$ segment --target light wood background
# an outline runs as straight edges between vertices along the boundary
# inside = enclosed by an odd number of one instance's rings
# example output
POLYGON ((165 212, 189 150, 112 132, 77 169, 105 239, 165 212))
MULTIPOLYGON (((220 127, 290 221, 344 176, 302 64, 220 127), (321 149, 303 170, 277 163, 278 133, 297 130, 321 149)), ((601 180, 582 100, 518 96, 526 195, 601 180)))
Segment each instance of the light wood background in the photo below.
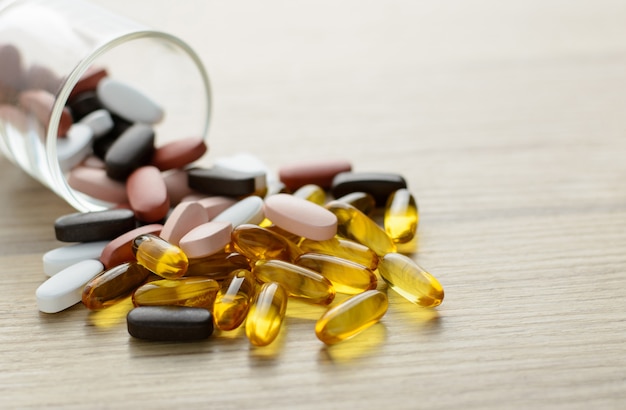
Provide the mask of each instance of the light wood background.
POLYGON ((389 290, 390 308, 382 322, 353 340, 328 348, 317 340, 312 329, 321 309, 292 304, 280 339, 269 348, 252 348, 241 333, 221 334, 203 343, 146 343, 129 337, 122 314, 92 315, 81 304, 54 316, 37 312, 34 291, 43 280, 41 254, 57 246, 52 227, 55 218, 72 210, 61 200, 0 157, 0 408, 390 408, 518 408, 617 409, 626 407, 626 5, 622 0, 428 1, 145 1, 99 0, 108 7, 184 38, 200 55, 210 71, 215 105, 209 139, 212 158, 244 151, 256 154, 274 169, 287 162, 324 157, 350 158, 356 170, 380 170, 404 174, 419 202, 421 217, 415 259, 441 281, 447 294, 443 304, 433 311, 418 309, 389 290))

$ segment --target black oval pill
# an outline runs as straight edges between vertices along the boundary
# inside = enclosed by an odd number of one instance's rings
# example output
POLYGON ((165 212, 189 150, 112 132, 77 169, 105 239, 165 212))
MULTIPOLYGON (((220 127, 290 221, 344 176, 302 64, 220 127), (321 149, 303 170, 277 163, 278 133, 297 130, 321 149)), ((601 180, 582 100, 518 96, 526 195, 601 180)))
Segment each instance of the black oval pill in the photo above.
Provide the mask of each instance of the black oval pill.
POLYGON ((149 163, 152 157, 154 150, 154 143, 155 135, 153 129, 148 125, 137 123, 126 129, 113 143, 108 150, 105 157, 106 172, 110 178, 123 181, 136 169, 149 163))
POLYGON ((400 175, 392 173, 358 172, 343 172, 336 175, 332 182, 331 193, 335 198, 339 198, 345 195, 355 192, 365 192, 371 194, 374 198, 377 206, 384 206, 389 196, 398 189, 407 188, 406 180, 400 175))
POLYGON ((188 171, 188 183, 189 187, 199 192, 210 195, 237 196, 243 196, 255 193, 255 175, 248 173, 218 168, 193 168, 188 171))
POLYGON ((77 122, 81 119, 92 112, 97 110, 103 108, 103 107, 99 100, 94 91, 86 91, 77 95, 67 104, 71 111, 74 122, 77 122))
POLYGON ((143 306, 132 309, 127 316, 127 326, 129 334, 134 337, 141 339, 161 341, 186 341, 206 339, 213 333, 213 320, 210 311, 204 308, 172 306, 143 306))
POLYGON ((110 210, 82 213, 75 213, 62 216, 57 219, 54 224, 56 238, 60 241, 65 242, 88 242, 110 240, 114 239, 136 227, 136 222, 133 211, 128 209, 114 209, 110 210))
POLYGON ((113 121, 113 128, 107 133, 95 139, 93 143, 93 153, 98 157, 103 160, 104 160, 108 151, 113 144, 117 139, 120 136, 133 124, 125 120, 118 116, 111 114, 111 117, 113 121))

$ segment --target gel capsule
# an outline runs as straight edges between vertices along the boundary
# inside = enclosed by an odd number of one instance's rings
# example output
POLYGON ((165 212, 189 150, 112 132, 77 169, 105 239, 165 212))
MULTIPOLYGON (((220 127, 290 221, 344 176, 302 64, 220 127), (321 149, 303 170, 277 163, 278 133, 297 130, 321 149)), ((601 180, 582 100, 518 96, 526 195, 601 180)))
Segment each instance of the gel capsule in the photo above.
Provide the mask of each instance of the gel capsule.
POLYGON ((330 281, 320 274, 310 269, 280 260, 262 260, 256 262, 253 268, 253 272, 259 281, 266 282, 276 282, 282 285, 291 297, 313 304, 327 305, 331 303, 335 296, 335 290, 330 281))
POLYGON ((375 270, 378 264, 378 257, 375 252, 366 246, 356 242, 346 239, 336 237, 325 241, 315 241, 307 239, 300 242, 298 246, 305 253, 319 253, 327 255, 332 255, 349 260, 364 266, 371 270, 375 270))
POLYGON ((389 253, 381 259, 378 266, 378 270, 382 278, 388 283, 391 288, 410 301, 424 307, 435 307, 441 304, 444 297, 444 291, 438 280, 418 265, 410 258, 404 255, 397 253, 389 253))
POLYGON ((207 309, 211 309, 220 285, 213 279, 201 276, 196 276, 178 279, 166 279, 153 281, 143 284, 133 292, 132 301, 135 306, 176 306, 203 307, 207 309))
POLYGON ((401 189, 394 192, 389 198, 386 205, 384 216, 384 227, 386 231, 395 243, 405 243, 410 241, 414 238, 418 224, 418 209, 416 201, 410 192, 406 189, 401 189))
POLYGON ((293 196, 304 199, 308 201, 312 202, 318 205, 324 205, 326 201, 326 193, 319 185, 311 184, 307 184, 297 189, 293 194, 293 196))
POLYGON ((396 251, 396 245, 386 232, 371 219, 360 211, 349 204, 336 201, 332 201, 325 206, 338 217, 338 235, 354 240, 370 248, 379 256, 396 251))
POLYGON ((380 320, 386 312, 388 307, 388 300, 385 294, 377 290, 368 290, 368 291, 355 295, 326 311, 316 323, 315 330, 317 337, 324 343, 329 345, 337 343, 352 337, 358 334, 371 326, 380 320))
POLYGON ((274 341, 278 334, 284 318, 287 306, 288 294, 278 283, 270 282, 262 285, 248 313, 245 328, 247 337, 254 346, 265 346, 274 341))
POLYGON ((232 233, 232 243, 236 251, 240 253, 252 261, 264 259, 277 259, 292 262, 302 253, 298 247, 287 239, 265 228, 262 228, 256 225, 244 224, 235 228, 232 233))
POLYGON ((366 192, 353 192, 340 197, 336 199, 337 201, 347 203, 353 206, 359 210, 366 215, 370 215, 374 211, 376 207, 376 203, 374 197, 370 194, 366 192))
POLYGON ((326 278, 330 280, 337 293, 351 294, 355 294, 372 289, 376 289, 377 283, 376 275, 370 270, 363 266, 348 260, 328 255, 310 253, 301 255, 295 262, 298 265, 316 271, 326 278))
POLYGON ((240 269, 231 273, 227 279, 222 284, 217 294, 213 308, 215 324, 220 330, 232 330, 238 328, 245 320, 249 310, 250 303, 255 295, 256 283, 254 276, 249 270, 244 269, 240 269))
POLYGON ((122 299, 128 296, 149 277, 150 271, 136 263, 132 262, 122 264, 105 271, 88 282, 84 288, 82 294, 82 302, 88 309, 93 310, 103 309, 116 303, 122 299))
POLYGON ((173 279, 181 277, 186 273, 188 266, 188 258, 179 247, 175 246, 155 235, 150 234, 138 235, 133 241, 132 249, 138 263, 154 273, 166 279, 173 279))
POLYGON ((204 258, 193 259, 189 259, 189 265, 186 275, 189 276, 199 276, 197 275, 208 276, 219 281, 223 280, 233 271, 237 269, 249 269, 249 262, 246 257, 238 253, 233 253, 222 251, 204 258))

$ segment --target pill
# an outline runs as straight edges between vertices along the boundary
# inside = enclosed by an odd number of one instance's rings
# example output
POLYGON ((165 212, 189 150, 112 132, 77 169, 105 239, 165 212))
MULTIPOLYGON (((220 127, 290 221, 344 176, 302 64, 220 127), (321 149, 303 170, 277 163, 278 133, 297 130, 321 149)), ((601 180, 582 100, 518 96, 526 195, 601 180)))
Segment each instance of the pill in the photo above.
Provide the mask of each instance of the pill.
POLYGON ((319 205, 324 205, 326 201, 326 193, 319 185, 311 184, 307 184, 297 189, 292 195, 296 197, 301 198, 319 205))
POLYGON ((229 222, 234 227, 245 224, 259 224, 264 218, 264 204, 262 199, 257 196, 250 196, 239 201, 234 204, 213 217, 212 221, 229 222))
POLYGON ((87 283, 83 289, 81 298, 84 305, 91 310, 97 310, 105 308, 117 303, 127 297, 149 277, 150 271, 135 262, 127 262, 113 267, 96 276, 87 283))
POLYGON ((190 258, 188 269, 186 276, 207 276, 219 281, 223 280, 232 272, 237 269, 250 269, 250 265, 248 259, 244 256, 236 252, 221 251, 207 257, 201 258, 190 258))
POLYGON ((308 161, 299 162, 282 166, 279 170, 279 177, 289 190, 294 191, 306 184, 313 184, 318 185, 324 189, 330 188, 334 177, 339 173, 349 171, 352 169, 351 163, 345 160, 337 159, 329 159, 331 160, 308 161))
POLYGON ((255 193, 255 175, 242 172, 222 169, 213 167, 214 168, 193 168, 188 171, 188 183, 191 188, 199 192, 210 195, 221 195, 235 197, 249 195, 255 193))
POLYGON ((288 300, 288 293, 277 283, 266 283, 261 286, 253 303, 249 310, 245 326, 246 335, 252 345, 259 346, 264 346, 268 345, 274 341, 278 335, 284 319, 288 300))
POLYGON ((81 166, 88 167, 88 168, 105 169, 105 163, 99 158, 94 155, 89 155, 81 164, 81 166))
MULTIPOLYGON (((199 199, 196 202, 204 208, 207 215, 210 220, 214 219, 218 215, 238 202, 235 199, 223 196, 212 196, 199 199)), ((253 211, 251 215, 256 215, 253 211)), ((233 223, 232 218, 229 222, 233 223)))
POLYGON ((407 188, 406 180, 401 176, 393 173, 373 172, 343 172, 336 175, 332 183, 331 192, 335 199, 353 192, 367 192, 373 196, 377 206, 384 206, 389 196, 395 191, 399 189, 407 188))
POLYGON ((206 339, 212 335, 213 331, 213 322, 211 313, 207 309, 194 307, 168 306, 143 306, 132 309, 127 316, 127 329, 130 335, 136 338, 140 339, 156 341, 193 341, 206 339))
POLYGON ((316 336, 324 343, 330 345, 337 343, 355 336, 379 321, 384 315, 388 308, 388 300, 385 294, 377 290, 368 290, 368 291, 355 295, 332 307, 325 312, 316 323, 315 330, 316 336))
POLYGON ((336 215, 338 220, 337 234, 342 237, 356 241, 372 249, 377 255, 381 256, 387 253, 396 251, 396 245, 386 232, 371 219, 360 211, 349 204, 337 201, 331 201, 325 207, 336 215))
POLYGON ((374 198, 371 194, 364 192, 353 192, 340 197, 335 200, 337 201, 347 203, 358 209, 363 213, 368 216, 372 214, 376 207, 376 203, 374 198))
POLYGON ((205 210, 201 205, 196 202, 184 202, 177 205, 172 211, 163 225, 163 228, 159 236, 170 243, 175 245, 179 245, 180 240, 183 236, 194 228, 209 221, 209 219, 205 210))
POLYGON ((81 119, 78 123, 88 126, 92 131, 94 138, 102 137, 106 135, 114 128, 115 124, 111 116, 107 110, 103 109, 99 109, 90 113, 81 119))
POLYGON ((376 270, 378 263, 378 255, 368 247, 359 243, 345 239, 336 237, 325 241, 315 241, 307 239, 301 241, 298 245, 302 252, 307 253, 319 253, 328 255, 332 255, 349 260, 364 266, 372 270, 376 270))
POLYGON ((132 242, 132 251, 138 263, 157 275, 167 279, 175 279, 181 277, 186 273, 188 265, 188 256, 178 247, 169 243, 156 235, 147 233, 137 236, 132 242))
POLYGON ((329 280, 332 284, 336 292, 347 294, 355 294, 372 289, 376 289, 377 283, 377 278, 374 272, 364 266, 348 260, 334 256, 321 254, 308 253, 300 256, 294 263, 298 265, 316 271, 329 280))
POLYGON ((200 137, 189 137, 176 140, 163 145, 155 149, 153 156, 150 163, 162 171, 177 168, 183 168, 189 164, 201 158, 207 150, 206 142, 200 137))
POLYGON ((104 248, 110 241, 98 241, 96 242, 90 242, 78 243, 64 246, 53 249, 45 253, 42 258, 44 273, 49 276, 53 276, 62 270, 76 263, 89 259, 98 260, 104 248))
POLYGON ((164 172, 163 173, 163 180, 166 186, 167 191, 171 206, 175 206, 182 202, 182 201, 195 193, 188 185, 187 180, 187 172, 182 169, 174 169, 164 172))
POLYGON ((266 198, 264 208, 266 217, 279 227, 287 231, 306 238, 317 240, 325 240, 334 237, 337 231, 337 218, 334 214, 323 207, 303 199, 286 194, 277 194, 266 198))
POLYGON ((232 156, 216 158, 214 162, 214 166, 227 172, 235 171, 236 172, 243 172, 255 177, 255 195, 264 196, 267 191, 267 182, 268 178, 272 178, 270 169, 259 159, 251 154, 244 153, 240 153, 232 156))
POLYGON ((331 303, 335 296, 335 290, 330 281, 323 276, 313 270, 280 260, 260 260, 255 263, 252 271, 258 279, 263 282, 276 282, 283 286, 291 297, 313 304, 327 305, 331 303))
POLYGON ((217 294, 215 300, 213 307, 213 312, 215 324, 218 329, 227 331, 236 329, 244 322, 248 313, 250 305, 255 295, 256 289, 256 280, 250 271, 246 269, 239 269, 232 272, 227 279, 223 281, 217 294))
POLYGON ((95 92, 93 91, 87 91, 77 95, 68 101, 67 106, 71 112, 72 116, 75 121, 81 121, 85 117, 93 112, 103 109, 103 107, 95 92))
POLYGON ((155 135, 153 130, 150 126, 138 123, 131 126, 122 133, 113 143, 106 153, 105 159, 107 174, 110 178, 123 181, 136 169, 149 163, 152 157, 154 150, 154 141, 155 135))
POLYGON ((220 285, 213 279, 206 277, 197 276, 185 278, 156 280, 146 283, 137 288, 133 293, 132 299, 134 306, 178 306, 203 307, 207 309, 211 309, 220 285))
POLYGON ((109 210, 70 214, 59 217, 55 220, 54 225, 56 239, 63 242, 86 242, 112 240, 136 227, 136 222, 132 211, 125 209, 111 209, 109 210))
POLYGON ((0 87, 16 89, 20 87, 22 76, 22 59, 19 50, 13 44, 0 44, 0 87))
POLYGON ((124 203, 128 201, 125 183, 114 180, 108 177, 105 169, 90 168, 83 166, 79 166, 71 170, 67 178, 67 182, 70 187, 85 194, 97 199, 115 204, 124 203))
POLYGON ((126 183, 128 201, 138 220, 144 222, 156 222, 162 220, 167 214, 170 208, 170 203, 167 189, 160 172, 155 166, 144 166, 138 168, 130 174, 126 183))
POLYGON ((113 126, 111 130, 106 134, 95 139, 93 143, 93 153, 98 157, 104 160, 108 151, 115 141, 129 128, 133 125, 133 124, 115 115, 110 114, 113 121, 113 126))
POLYGON ((185 254, 192 258, 200 258, 209 256, 222 250, 230 242, 232 227, 230 222, 209 221, 194 228, 186 234, 180 240, 179 245, 185 254))
POLYGON ((60 88, 62 80, 56 73, 49 68, 38 64, 32 64, 24 71, 22 79, 22 88, 25 90, 29 90, 42 89, 49 92, 54 95, 60 88))
POLYGON ((392 289, 411 302, 424 307, 436 307, 442 303, 444 296, 444 290, 438 280, 407 256, 397 253, 389 253, 379 261, 378 270, 383 280, 388 283, 392 289))
POLYGON ((95 91, 100 80, 108 76, 106 69, 100 67, 96 67, 92 66, 87 69, 74 86, 69 96, 68 100, 71 100, 79 94, 88 91, 95 91))
POLYGON ((81 163, 84 159, 88 157, 92 151, 93 132, 89 126, 82 124, 76 123, 71 125, 66 134, 66 138, 59 138, 56 145, 58 162, 62 172, 67 172, 81 163))
POLYGON ((39 286, 36 291, 37 306, 40 311, 47 313, 54 313, 59 312, 72 306, 81 301, 83 287, 92 279, 103 271, 104 267, 98 260, 83 260, 67 267, 48 279, 39 286))
POLYGON ((155 124, 161 121, 164 116, 164 111, 155 101, 139 90, 127 84, 110 77, 107 77, 100 80, 97 87, 97 94, 99 99, 105 108, 131 122, 150 124, 155 124))
POLYGON ((109 242, 104 248, 100 257, 100 261, 104 264, 105 268, 107 269, 125 262, 134 261, 135 257, 132 247, 133 240, 138 236, 145 234, 151 234, 158 235, 162 228, 162 224, 151 224, 136 228, 121 235, 109 242))
POLYGON ((289 262, 293 262, 302 252, 297 246, 284 237, 267 229, 251 224, 244 224, 234 228, 231 236, 233 246, 236 251, 243 255, 249 260, 253 262, 266 259, 279 259, 289 262))
MULTIPOLYGON (((39 89, 37 90, 30 90, 21 92, 19 96, 19 104, 28 112, 33 114, 43 127, 48 128, 51 114, 55 100, 54 95, 47 91, 39 89)), ((72 115, 68 109, 64 107, 60 115, 57 136, 63 136, 66 134, 73 122, 72 115)))
POLYGON ((406 189, 400 189, 391 194, 387 202, 385 209, 383 223, 385 230, 395 243, 406 243, 412 240, 416 233, 419 219, 417 203, 411 193, 406 189))

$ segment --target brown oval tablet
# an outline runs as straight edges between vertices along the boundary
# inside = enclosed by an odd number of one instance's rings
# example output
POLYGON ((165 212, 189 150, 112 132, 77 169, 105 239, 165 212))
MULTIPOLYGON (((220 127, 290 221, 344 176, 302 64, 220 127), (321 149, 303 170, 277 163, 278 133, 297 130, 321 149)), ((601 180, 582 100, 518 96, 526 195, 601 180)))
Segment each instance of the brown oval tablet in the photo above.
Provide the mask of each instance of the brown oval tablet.
MULTIPOLYGON (((28 112, 32 113, 42 125, 47 129, 55 100, 55 96, 46 90, 38 89, 36 90, 30 90, 22 92, 18 97, 20 105, 28 112)), ((58 136, 63 136, 66 134, 73 122, 69 109, 65 107, 63 109, 58 127, 58 136)))
POLYGON ((152 159, 151 164, 163 171, 176 168, 182 168, 202 157, 207 150, 206 144, 202 138, 198 137, 189 137, 173 141, 157 148, 154 153, 152 159))
POLYGON ((69 186, 74 189, 92 197, 100 200, 117 204, 124 203, 128 201, 125 183, 114 180, 108 177, 105 169, 92 168, 84 166, 80 166, 73 169, 70 173, 67 180, 69 186))
POLYGON ((145 166, 137 169, 129 176, 126 182, 126 187, 128 199, 137 219, 144 222, 154 222, 162 220, 168 213, 170 204, 165 183, 159 170, 153 166, 145 166))
POLYGON ((100 80, 104 78, 108 75, 107 71, 103 68, 93 66, 88 68, 78 81, 70 93, 68 100, 72 100, 77 95, 86 91, 95 91, 100 80))
POLYGON ((222 250, 230 241, 232 229, 232 224, 228 222, 208 222, 193 229, 180 239, 179 246, 189 258, 200 258, 209 256, 222 250))
POLYGON ((137 236, 145 234, 151 234, 158 235, 163 227, 161 224, 152 224, 143 226, 127 232, 114 239, 105 246, 100 257, 100 260, 106 269, 119 265, 126 262, 130 262, 135 260, 132 248, 132 242, 137 236))
POLYGON ((160 237, 172 244, 178 246, 181 238, 190 231, 196 227, 210 221, 205 210, 201 205, 195 202, 185 202, 177 205, 170 214, 167 219, 160 234, 160 237))
POLYGON ((346 160, 320 160, 318 161, 313 161, 294 163, 289 165, 283 166, 279 169, 279 178, 289 190, 293 191, 305 185, 310 184, 318 185, 324 189, 328 189, 331 186, 333 178, 339 173, 349 171, 352 169, 351 163, 346 160))

